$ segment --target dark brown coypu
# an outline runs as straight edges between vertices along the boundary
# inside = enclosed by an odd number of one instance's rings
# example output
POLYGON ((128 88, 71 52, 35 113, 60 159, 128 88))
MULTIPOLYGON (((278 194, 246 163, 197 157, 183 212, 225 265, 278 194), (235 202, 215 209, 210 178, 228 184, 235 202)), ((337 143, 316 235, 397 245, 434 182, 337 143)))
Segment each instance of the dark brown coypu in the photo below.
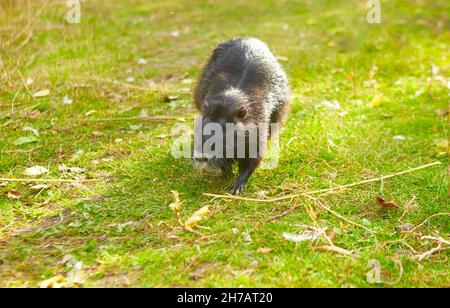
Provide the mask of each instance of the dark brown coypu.
POLYGON ((281 125, 287 113, 290 94, 288 81, 285 73, 281 66, 266 44, 255 38, 234 38, 218 45, 213 51, 199 78, 194 94, 195 105, 201 114, 201 119, 196 126, 196 139, 198 135, 197 127, 201 129, 201 142, 197 142, 193 160, 195 167, 214 167, 228 174, 232 173, 232 164, 237 163, 239 170, 239 175, 231 189, 231 194, 239 194, 243 192, 244 186, 263 158, 267 137, 275 133, 270 130, 271 124, 281 125), (217 148, 214 143, 207 151, 205 147, 208 139, 217 133, 217 129, 209 130, 204 128, 213 123, 224 134, 216 140, 223 141, 217 148), (256 153, 251 153, 249 148, 252 142, 249 138, 251 130, 256 131, 257 139, 256 153), (244 154, 239 155, 236 146, 239 140, 244 140, 245 148, 244 154), (225 139, 226 135, 234 141, 231 150, 225 139), (244 131, 243 135, 233 132, 228 124, 233 124, 236 131, 244 131))

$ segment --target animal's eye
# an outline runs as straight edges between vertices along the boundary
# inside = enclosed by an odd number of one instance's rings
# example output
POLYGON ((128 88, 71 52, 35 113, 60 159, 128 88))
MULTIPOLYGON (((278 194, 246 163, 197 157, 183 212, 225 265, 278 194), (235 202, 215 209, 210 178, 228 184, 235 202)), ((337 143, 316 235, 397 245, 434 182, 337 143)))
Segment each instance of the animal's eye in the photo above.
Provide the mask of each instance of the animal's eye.
POLYGON ((242 118, 241 119, 246 117, 248 113, 247 108, 243 107, 241 107, 238 112, 238 118, 242 118))

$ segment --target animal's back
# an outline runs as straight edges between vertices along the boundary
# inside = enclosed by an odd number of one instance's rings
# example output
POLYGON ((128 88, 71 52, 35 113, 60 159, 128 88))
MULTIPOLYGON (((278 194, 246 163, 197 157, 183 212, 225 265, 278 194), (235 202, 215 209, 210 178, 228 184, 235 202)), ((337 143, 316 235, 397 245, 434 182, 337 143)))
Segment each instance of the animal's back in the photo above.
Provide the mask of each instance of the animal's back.
POLYGON ((265 121, 279 122, 281 118, 281 114, 285 112, 289 98, 289 88, 286 74, 277 60, 265 43, 255 38, 234 38, 218 45, 214 50, 200 77, 194 96, 196 105, 199 111, 207 96, 220 93, 230 88, 237 88, 248 95, 253 104, 258 104, 260 113, 263 106, 265 121))

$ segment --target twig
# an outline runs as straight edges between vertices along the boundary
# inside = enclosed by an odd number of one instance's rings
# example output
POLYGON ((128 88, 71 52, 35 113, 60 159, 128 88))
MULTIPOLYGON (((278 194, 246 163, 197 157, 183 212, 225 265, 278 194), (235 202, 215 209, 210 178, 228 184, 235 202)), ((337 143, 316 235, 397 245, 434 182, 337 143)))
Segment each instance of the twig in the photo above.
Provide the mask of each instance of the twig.
POLYGON ((269 222, 280 219, 281 218, 288 215, 293 212, 293 211, 301 206, 301 205, 298 204, 293 206, 292 207, 285 211, 268 219, 267 222, 269 222))
POLYGON ((105 82, 117 85, 130 89, 140 90, 144 91, 162 93, 167 93, 186 94, 190 94, 190 92, 188 91, 170 90, 166 90, 159 88, 153 88, 125 83, 113 80, 103 78, 95 77, 91 77, 88 79, 95 81, 105 82))
POLYGON ((0 178, 0 181, 9 182, 47 182, 49 183, 54 182, 58 183, 59 182, 70 182, 68 183, 75 182, 93 182, 102 181, 102 179, 81 179, 77 180, 63 179, 46 179, 42 178, 38 179, 26 178, 0 178))
POLYGON ((431 219, 438 216, 450 216, 450 213, 439 213, 432 215, 427 218, 421 223, 417 225, 408 232, 412 232, 419 228, 429 221, 431 219))
POLYGON ((431 240, 435 241, 448 245, 450 245, 450 241, 448 241, 440 237, 426 236, 422 236, 421 239, 424 240, 431 240))
POLYGON ((10 222, 8 225, 1 229, 0 228, 0 232, 2 232, 9 228, 13 223, 14 222, 10 222))
POLYGON ((292 199, 296 197, 300 196, 300 194, 296 194, 269 199, 264 199, 250 198, 242 197, 231 195, 224 195, 208 193, 203 193, 203 195, 215 198, 231 199, 238 200, 246 201, 261 202, 265 202, 269 203, 288 199, 292 199))
POLYGON ((318 246, 316 249, 320 251, 328 251, 335 252, 348 256, 353 256, 353 251, 350 251, 340 247, 333 245, 321 245, 323 246, 318 246))
POLYGON ((411 205, 416 200, 416 196, 414 194, 412 198, 404 207, 404 210, 401 216, 401 217, 398 218, 398 221, 401 222, 408 212, 411 205))
POLYGON ((81 122, 87 123, 100 122, 109 122, 126 121, 130 121, 134 120, 139 121, 156 121, 173 120, 177 120, 183 122, 186 120, 182 117, 168 116, 153 116, 141 117, 137 116, 139 117, 134 117, 114 118, 93 119, 82 119, 78 121, 81 122))
POLYGON ((438 246, 427 251, 423 253, 416 256, 419 261, 421 261, 428 258, 433 254, 438 252, 442 250, 442 244, 440 243, 438 243, 438 246))
POLYGON ((317 199, 311 196, 306 195, 304 196, 314 201, 323 209, 329 212, 339 218, 347 222, 348 223, 361 228, 371 233, 376 233, 376 232, 364 226, 354 222, 343 216, 334 211, 325 205, 317 199))
MULTIPOLYGON (((12 106, 9 104, 0 104, 0 109, 9 108, 12 106)), ((29 103, 17 103, 19 104, 14 104, 14 107, 17 107, 26 105, 29 103)))
POLYGON ((220 195, 208 193, 203 193, 204 195, 216 198, 233 199, 246 201, 261 202, 274 202, 282 200, 295 198, 301 196, 311 195, 323 193, 327 193, 332 191, 345 189, 370 183, 375 182, 386 179, 405 174, 413 172, 441 164, 440 160, 435 162, 427 164, 414 168, 406 170, 396 173, 367 180, 360 181, 353 183, 345 185, 332 187, 324 189, 302 192, 270 199, 261 199, 240 197, 231 195, 220 195))
POLYGON ((31 32, 29 32, 29 34, 25 40, 17 47, 15 51, 17 52, 18 51, 24 47, 32 38, 33 37, 33 33, 31 32))
POLYGON ((327 245, 321 245, 315 248, 319 251, 327 251, 336 252, 346 256, 351 256, 355 257, 354 252, 356 251, 351 251, 337 246, 333 243, 332 239, 326 234, 327 228, 324 228, 322 232, 317 235, 321 237, 329 244, 327 245))
POLYGON ((23 76, 20 71, 19 69, 18 72, 18 73, 24 88, 28 95, 33 99, 34 97, 32 93, 30 91, 23 76))

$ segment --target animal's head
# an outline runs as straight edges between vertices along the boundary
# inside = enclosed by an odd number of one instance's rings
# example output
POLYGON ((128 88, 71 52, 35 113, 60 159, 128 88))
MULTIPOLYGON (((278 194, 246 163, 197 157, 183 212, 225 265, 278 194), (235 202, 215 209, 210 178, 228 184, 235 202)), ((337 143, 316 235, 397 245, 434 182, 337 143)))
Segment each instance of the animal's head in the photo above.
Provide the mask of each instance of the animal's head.
POLYGON ((250 122, 248 102, 248 98, 246 94, 236 89, 230 89, 220 94, 208 97, 202 107, 201 116, 196 124, 195 135, 195 141, 194 164, 198 167, 204 166, 207 169, 213 167, 217 167, 223 170, 228 168, 230 160, 232 160, 235 153, 235 131, 242 129, 250 122))

